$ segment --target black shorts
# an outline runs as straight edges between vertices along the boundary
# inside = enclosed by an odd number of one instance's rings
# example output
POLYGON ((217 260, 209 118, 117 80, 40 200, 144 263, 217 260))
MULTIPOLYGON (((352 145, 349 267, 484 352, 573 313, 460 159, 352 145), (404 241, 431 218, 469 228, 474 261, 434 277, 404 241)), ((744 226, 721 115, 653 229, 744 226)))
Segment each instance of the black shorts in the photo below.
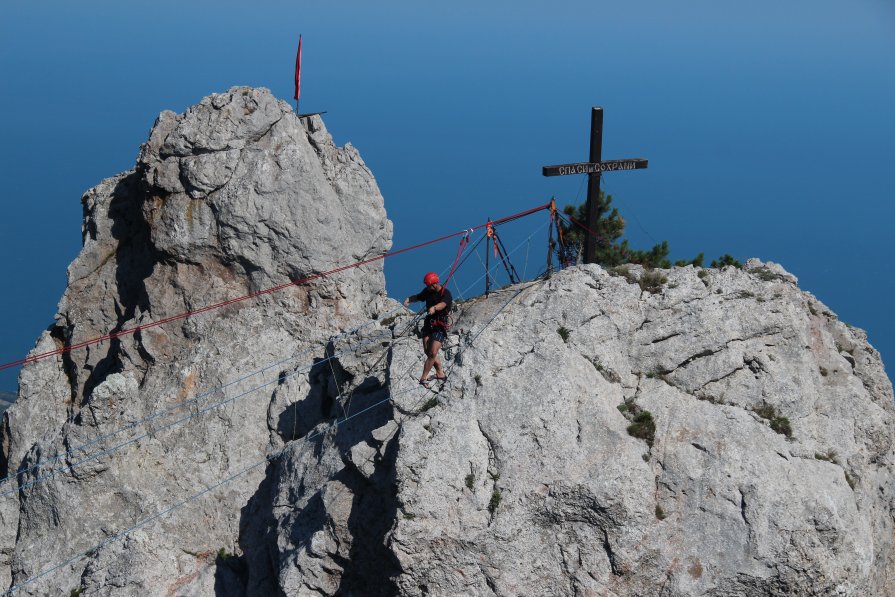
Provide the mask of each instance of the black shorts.
POLYGON ((432 340, 444 343, 446 336, 445 328, 439 325, 433 325, 428 319, 424 324, 421 333, 424 338, 428 337, 432 340))

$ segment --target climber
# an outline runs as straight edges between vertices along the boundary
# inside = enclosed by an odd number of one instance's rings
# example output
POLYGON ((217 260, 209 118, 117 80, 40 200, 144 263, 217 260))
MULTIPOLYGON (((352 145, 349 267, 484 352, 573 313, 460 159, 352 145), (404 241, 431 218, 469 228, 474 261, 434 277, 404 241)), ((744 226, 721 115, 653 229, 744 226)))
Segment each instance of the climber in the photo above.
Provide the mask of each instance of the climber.
POLYGON ((432 379, 427 376, 434 365, 435 371, 434 381, 444 381, 446 377, 438 353, 445 339, 449 320, 449 314, 452 304, 452 295, 446 287, 440 284, 438 274, 429 271, 424 277, 425 288, 418 294, 410 296, 404 300, 405 308, 411 302, 426 301, 426 315, 422 329, 423 345, 424 352, 427 358, 423 368, 420 384, 427 388, 431 388, 432 379))

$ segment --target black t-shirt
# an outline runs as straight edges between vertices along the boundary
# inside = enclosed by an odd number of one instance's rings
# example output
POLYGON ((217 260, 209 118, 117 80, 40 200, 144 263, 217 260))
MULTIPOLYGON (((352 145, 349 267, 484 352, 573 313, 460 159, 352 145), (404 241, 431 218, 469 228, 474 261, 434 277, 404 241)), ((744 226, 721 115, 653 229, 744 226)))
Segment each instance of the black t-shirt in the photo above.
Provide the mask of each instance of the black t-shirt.
POLYGON ((452 296, 450 291, 445 286, 441 291, 431 290, 427 286, 414 297, 420 301, 425 301, 427 310, 443 301, 446 305, 445 309, 436 312, 434 316, 427 316, 434 320, 441 321, 446 320, 452 307, 452 296))

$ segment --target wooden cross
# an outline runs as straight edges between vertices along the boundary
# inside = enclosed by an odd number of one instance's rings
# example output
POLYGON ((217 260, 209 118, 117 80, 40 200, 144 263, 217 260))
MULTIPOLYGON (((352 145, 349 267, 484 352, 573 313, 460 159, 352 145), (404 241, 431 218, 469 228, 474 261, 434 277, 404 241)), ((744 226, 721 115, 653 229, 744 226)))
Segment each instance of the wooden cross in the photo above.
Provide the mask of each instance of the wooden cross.
MULTIPOLYGON (((549 166, 544 166, 542 171, 544 176, 556 176, 578 174, 588 174, 588 188, 586 208, 586 220, 585 225, 591 230, 596 230, 598 223, 598 216, 597 203, 599 199, 601 173, 610 171, 631 170, 647 168, 648 160, 643 158, 635 158, 620 160, 613 160, 601 161, 602 143, 603 113, 602 107, 593 107, 591 117, 590 162, 564 164, 549 166)), ((585 234, 584 259, 585 263, 596 263, 597 239, 591 234, 585 234)))

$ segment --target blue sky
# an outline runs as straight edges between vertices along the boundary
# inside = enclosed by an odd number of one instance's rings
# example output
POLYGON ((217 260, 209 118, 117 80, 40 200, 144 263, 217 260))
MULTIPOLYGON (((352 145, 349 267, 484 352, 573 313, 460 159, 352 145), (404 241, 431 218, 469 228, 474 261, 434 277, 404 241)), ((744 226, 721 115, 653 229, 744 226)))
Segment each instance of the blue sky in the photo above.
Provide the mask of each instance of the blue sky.
MULTIPOLYGON (((845 321, 866 330, 886 362, 895 357, 895 318, 889 305, 895 293, 888 240, 895 213, 895 115, 895 7, 881 0, 832 1, 563 2, 288 2, 253 5, 229 1, 129 3, 7 0, 0 9, 0 185, 4 216, 0 221, 4 289, 0 296, 0 363, 22 358, 51 321, 65 284, 65 270, 80 248, 81 194, 104 178, 131 168, 157 114, 164 109, 180 111, 207 95, 237 85, 263 86, 289 100, 297 34, 304 34, 302 111, 327 110, 326 124, 338 143, 354 143, 377 178, 395 227, 394 247, 401 247, 545 202, 553 194, 561 204, 583 201, 582 177, 542 178, 541 165, 587 159, 590 106, 605 107, 603 158, 647 157, 649 170, 608 174, 603 183, 628 223, 627 236, 637 248, 668 239, 673 258, 690 258, 703 250, 709 260, 724 253, 779 262, 845 321)), ((448 266, 456 250, 455 240, 421 253, 399 257, 387 264, 388 289, 396 298, 418 290, 421 272, 448 266)), ((531 274, 543 265, 543 228, 529 246, 525 239, 543 223, 539 216, 506 227, 505 238, 531 274)), ((15 390, 17 372, 0 372, 0 390, 15 390)))

